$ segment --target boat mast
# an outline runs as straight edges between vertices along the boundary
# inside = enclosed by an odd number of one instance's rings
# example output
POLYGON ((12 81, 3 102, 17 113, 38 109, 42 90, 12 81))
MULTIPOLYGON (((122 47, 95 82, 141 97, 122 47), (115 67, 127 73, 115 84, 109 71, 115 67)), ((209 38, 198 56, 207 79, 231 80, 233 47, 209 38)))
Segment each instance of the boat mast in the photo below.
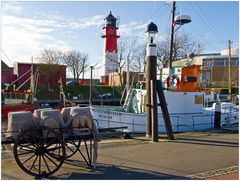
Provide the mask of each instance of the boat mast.
POLYGON ((31 102, 32 100, 32 104, 35 98, 35 88, 34 81, 33 66, 33 55, 31 58, 32 65, 31 63, 31 75, 30 86, 30 90, 32 94, 32 99, 31 102))

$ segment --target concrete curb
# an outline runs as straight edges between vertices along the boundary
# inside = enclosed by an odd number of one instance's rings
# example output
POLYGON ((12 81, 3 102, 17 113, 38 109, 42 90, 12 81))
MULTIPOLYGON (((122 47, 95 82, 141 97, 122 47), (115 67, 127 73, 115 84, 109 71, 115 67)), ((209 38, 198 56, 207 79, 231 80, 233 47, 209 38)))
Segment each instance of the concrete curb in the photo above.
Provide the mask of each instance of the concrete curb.
MULTIPOLYGON (((191 175, 186 176, 193 179, 208 179, 212 177, 217 177, 225 175, 233 174, 234 173, 238 173, 239 169, 238 171, 238 166, 231 166, 233 167, 229 167, 215 170, 199 173, 191 175)), ((232 178, 235 179, 239 179, 237 178, 232 178)))

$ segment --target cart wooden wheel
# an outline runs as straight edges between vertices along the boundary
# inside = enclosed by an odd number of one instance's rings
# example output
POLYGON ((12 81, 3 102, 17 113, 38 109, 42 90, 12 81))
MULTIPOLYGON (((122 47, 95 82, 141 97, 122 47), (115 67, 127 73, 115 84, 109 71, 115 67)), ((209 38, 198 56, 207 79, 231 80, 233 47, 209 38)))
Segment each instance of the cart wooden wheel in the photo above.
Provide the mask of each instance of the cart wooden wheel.
POLYGON ((65 158, 69 158, 71 157, 78 151, 81 144, 81 141, 77 140, 76 141, 74 140, 69 140, 65 143, 65 147, 66 153, 65 158))
POLYGON ((74 139, 74 131, 73 133, 74 128, 72 126, 72 122, 68 127, 63 129, 63 135, 66 135, 66 138, 64 139, 65 145, 66 154, 65 158, 69 158, 73 156, 79 149, 81 144, 81 141, 78 139, 74 139), (71 138, 68 137, 70 136, 71 138))
MULTIPOLYGON (((78 151, 81 144, 81 141, 77 140, 68 140, 66 141, 65 139, 64 143, 65 141, 65 153, 66 151, 65 157, 66 159, 71 157, 78 151)), ((55 147, 59 147, 60 144, 56 144, 55 147)), ((56 152, 56 150, 53 150, 52 153, 56 152)))
POLYGON ((22 132, 16 139, 14 146, 14 156, 17 163, 22 170, 28 174, 34 176, 41 177, 45 177, 50 175, 56 172, 60 168, 64 161, 65 157, 65 145, 63 141, 62 142, 62 137, 59 133, 48 127, 42 126, 37 128, 33 127, 28 129, 22 132))

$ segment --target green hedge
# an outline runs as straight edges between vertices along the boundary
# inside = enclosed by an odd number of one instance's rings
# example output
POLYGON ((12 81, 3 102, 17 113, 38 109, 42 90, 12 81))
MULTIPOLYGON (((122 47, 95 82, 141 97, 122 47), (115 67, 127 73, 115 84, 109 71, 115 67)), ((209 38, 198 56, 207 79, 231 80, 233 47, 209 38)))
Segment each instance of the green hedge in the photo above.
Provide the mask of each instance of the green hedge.
POLYGON ((64 87, 65 94, 68 99, 70 94, 70 98, 74 96, 76 96, 80 95, 84 97, 84 98, 88 98, 89 96, 89 86, 79 86, 75 85, 71 86, 68 86, 64 87))
POLYGON ((51 85, 50 90, 47 90, 49 89, 45 86, 38 86, 36 93, 36 98, 39 99, 47 99, 52 100, 59 99, 60 92, 59 85, 51 85))
MULTIPOLYGON (((239 88, 233 87, 231 89, 232 94, 238 94, 239 92, 239 88)), ((223 94, 228 94, 229 90, 230 89, 221 89, 220 93, 223 94)))
MULTIPOLYGON (((77 96, 79 95, 83 96, 84 99, 88 99, 89 97, 90 86, 81 86, 75 85, 71 86, 67 86, 64 88, 67 99, 69 94, 71 99, 73 96, 77 96)), ((96 85, 92 87, 95 87, 100 94, 109 93, 111 93, 112 95, 113 89, 113 88, 109 86, 106 86, 96 85)), ((115 98, 119 98, 121 95, 121 94, 118 88, 114 87, 114 96, 115 98)), ((93 98, 99 98, 99 97, 98 93, 97 95, 94 94, 94 90, 93 92, 93 98)))
MULTIPOLYGON (((36 98, 39 99, 59 99, 60 89, 58 84, 54 84, 56 85, 51 85, 50 90, 48 90, 47 86, 38 86, 36 94, 36 98)), ((90 86, 81 86, 75 85, 69 86, 71 85, 67 86, 64 86, 64 88, 65 94, 68 99, 68 97, 73 98, 71 97, 76 96, 80 95, 83 96, 84 99, 88 99, 89 97, 89 92, 90 86)), ((121 89, 118 87, 111 88, 113 87, 101 85, 96 85, 92 87, 95 87, 99 93, 100 94, 109 93, 113 94, 113 90, 114 88, 114 97, 116 98, 120 98, 121 96, 121 89)), ((20 88, 21 91, 25 91, 29 90, 29 85, 25 85, 20 88)), ((93 91, 93 98, 99 98, 99 95, 95 95, 93 91)), ((6 87, 3 84, 1 85, 2 89, 6 87)), ((12 86, 8 89, 12 90, 13 88, 13 86, 12 86)))

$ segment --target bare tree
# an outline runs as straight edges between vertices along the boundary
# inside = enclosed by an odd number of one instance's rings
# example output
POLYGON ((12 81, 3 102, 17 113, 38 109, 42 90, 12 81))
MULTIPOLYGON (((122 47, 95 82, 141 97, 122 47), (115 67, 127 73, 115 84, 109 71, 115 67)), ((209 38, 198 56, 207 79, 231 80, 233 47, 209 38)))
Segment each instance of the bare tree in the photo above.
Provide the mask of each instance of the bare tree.
POLYGON ((135 69, 135 66, 130 66, 135 64, 132 62, 135 60, 137 53, 137 38, 135 37, 131 39, 130 38, 127 42, 126 40, 127 47, 126 56, 126 62, 130 63, 129 64, 129 69, 135 69))
MULTIPOLYGON (((120 81, 120 85, 122 88, 123 84, 123 71, 126 70, 126 64, 128 61, 130 66, 135 57, 136 50, 136 46, 137 38, 131 38, 133 39, 124 40, 120 41, 118 45, 118 57, 116 60, 115 57, 109 57, 110 59, 110 61, 114 61, 117 65, 117 69, 116 71, 119 77, 120 81)), ((133 67, 131 66, 128 68, 132 69, 133 67)))
MULTIPOLYGON (((202 51, 203 47, 203 46, 200 47, 198 42, 198 46, 197 43, 191 40, 191 36, 189 34, 183 33, 182 34, 178 33, 176 33, 174 38, 173 51, 172 61, 174 61, 178 59, 187 57, 188 54, 195 53, 199 53, 202 51)), ((162 61, 164 65, 165 64, 168 63, 170 56, 170 33, 168 33, 168 37, 167 35, 165 41, 158 43, 158 50, 157 57, 158 55, 158 60, 162 61)))
POLYGON ((140 44, 136 46, 134 58, 134 62, 133 66, 137 67, 137 71, 139 72, 143 72, 145 71, 146 57, 146 43, 144 44, 140 44))
POLYGON ((44 76, 45 83, 47 86, 49 92, 51 92, 51 86, 50 82, 53 82, 55 77, 53 75, 57 73, 58 69, 58 65, 62 62, 62 57, 63 53, 61 51, 50 49, 46 49, 42 51, 40 57, 38 57, 38 60, 44 64, 40 64, 39 69, 39 73, 43 78, 44 76))
POLYGON ((82 70, 81 71, 82 75, 82 79, 84 79, 84 76, 85 72, 89 66, 88 60, 89 58, 88 54, 82 53, 80 53, 80 59, 82 66, 82 70))
POLYGON ((41 53, 40 57, 38 57, 39 61, 44 63, 53 64, 60 64, 62 61, 62 57, 63 53, 61 51, 52 49, 44 49, 41 53))
POLYGON ((73 75, 75 82, 78 82, 79 78, 80 80, 80 75, 82 74, 84 80, 84 73, 86 70, 88 66, 88 54, 78 52, 74 51, 68 51, 70 52, 66 52, 63 57, 63 61, 68 67, 68 68, 73 75))
POLYGON ((126 63, 125 61, 125 57, 126 47, 125 42, 121 42, 123 41, 119 42, 118 50, 118 54, 117 63, 116 61, 118 68, 116 71, 119 77, 120 81, 120 87, 122 87, 123 83, 123 70, 126 63))

